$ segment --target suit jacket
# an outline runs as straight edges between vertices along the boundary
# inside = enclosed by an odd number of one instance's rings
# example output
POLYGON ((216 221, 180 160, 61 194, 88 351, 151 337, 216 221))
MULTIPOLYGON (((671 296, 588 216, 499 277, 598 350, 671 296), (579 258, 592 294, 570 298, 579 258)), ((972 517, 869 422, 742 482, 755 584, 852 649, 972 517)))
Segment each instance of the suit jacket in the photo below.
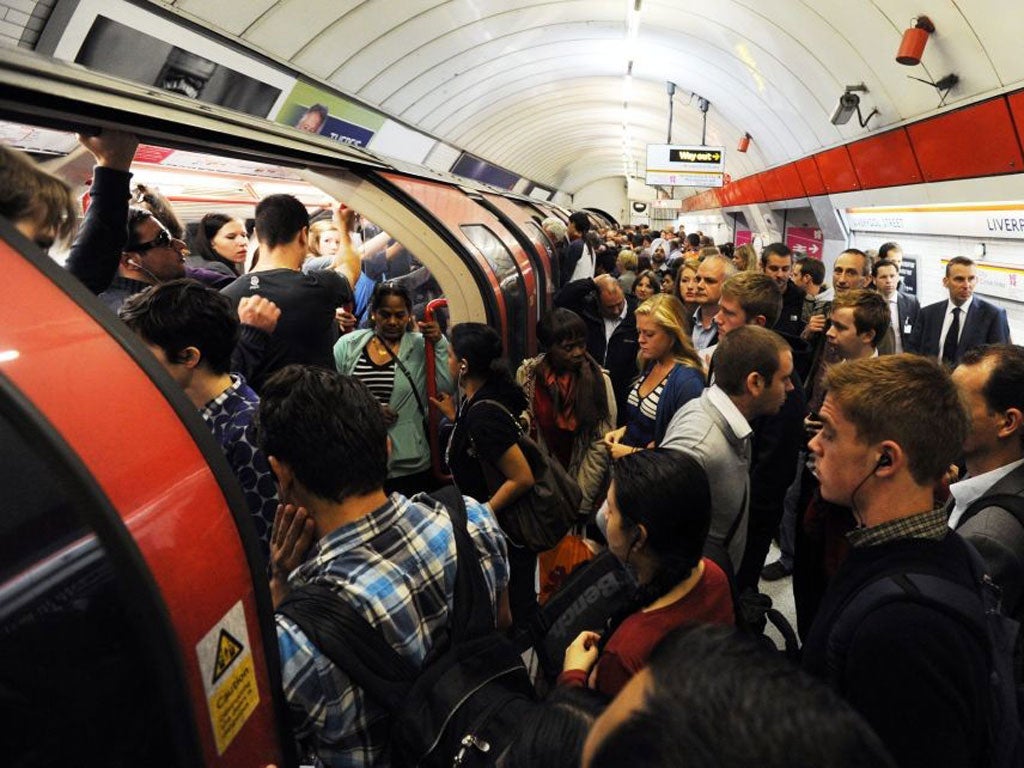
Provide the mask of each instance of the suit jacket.
MULTIPOLYGON (((957 532, 978 550, 987 566, 989 575, 1002 590, 1003 606, 1008 615, 1019 620, 1024 614, 1024 529, 1011 514, 999 507, 985 507, 968 520, 958 524, 957 532)), ((985 496, 1000 494, 1015 495, 1024 495, 1024 465, 1016 469, 993 485, 985 492, 985 496)))
MULTIPOLYGON (((1010 333, 1005 309, 997 306, 975 295, 968 310, 966 318, 961 318, 962 330, 954 362, 958 364, 967 350, 986 344, 1010 342, 1010 333)), ((938 358, 941 353, 939 342, 948 300, 943 300, 920 309, 918 321, 913 329, 909 350, 933 358, 938 358)))
POLYGON ((895 350, 894 334, 899 333, 904 352, 912 351, 911 347, 913 330, 917 323, 920 310, 919 300, 914 296, 897 292, 897 311, 898 321, 896 327, 890 327, 890 331, 878 345, 879 355, 893 354, 895 350))

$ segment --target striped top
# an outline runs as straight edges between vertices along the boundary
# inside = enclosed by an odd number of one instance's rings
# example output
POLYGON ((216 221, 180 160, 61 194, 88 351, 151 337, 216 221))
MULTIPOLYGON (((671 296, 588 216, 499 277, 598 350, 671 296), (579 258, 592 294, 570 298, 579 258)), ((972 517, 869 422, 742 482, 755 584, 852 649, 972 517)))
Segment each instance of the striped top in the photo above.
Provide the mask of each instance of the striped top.
POLYGON ((370 391, 382 405, 388 405, 394 388, 395 378, 395 362, 393 358, 383 365, 378 365, 373 362, 369 355, 368 351, 365 347, 353 370, 352 374, 368 387, 370 391))
POLYGON ((664 390, 668 377, 663 378, 653 390, 645 396, 641 396, 639 391, 647 377, 641 376, 635 381, 628 394, 626 407, 627 415, 627 430, 622 440, 624 444, 637 447, 645 447, 654 440, 658 405, 664 390))
POLYGON ((641 397, 639 391, 644 382, 644 377, 640 377, 630 389, 627 400, 627 404, 639 409, 640 414, 650 419, 655 419, 657 414, 657 409, 660 398, 665 386, 667 377, 663 379, 652 391, 645 396, 641 397))

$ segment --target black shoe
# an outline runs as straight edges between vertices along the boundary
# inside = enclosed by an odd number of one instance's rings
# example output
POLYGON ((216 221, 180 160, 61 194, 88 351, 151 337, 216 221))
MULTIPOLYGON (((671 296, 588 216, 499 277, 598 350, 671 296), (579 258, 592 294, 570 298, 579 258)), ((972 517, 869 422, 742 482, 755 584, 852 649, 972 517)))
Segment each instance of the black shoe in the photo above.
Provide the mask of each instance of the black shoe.
POLYGON ((771 582, 786 578, 792 574, 792 569, 785 566, 781 560, 777 560, 763 567, 760 575, 762 580, 771 582))

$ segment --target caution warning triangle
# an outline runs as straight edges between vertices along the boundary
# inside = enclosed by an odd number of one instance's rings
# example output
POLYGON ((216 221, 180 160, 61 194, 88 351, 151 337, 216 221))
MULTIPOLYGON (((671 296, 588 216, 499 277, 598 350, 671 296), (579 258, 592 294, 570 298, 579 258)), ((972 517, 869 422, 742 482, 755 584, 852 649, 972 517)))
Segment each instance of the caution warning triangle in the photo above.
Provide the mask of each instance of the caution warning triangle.
POLYGON ((221 629, 218 641, 217 650, 216 661, 213 672, 213 678, 212 682, 216 683, 219 679, 230 666, 234 660, 240 656, 243 650, 243 646, 240 642, 224 629, 221 629))

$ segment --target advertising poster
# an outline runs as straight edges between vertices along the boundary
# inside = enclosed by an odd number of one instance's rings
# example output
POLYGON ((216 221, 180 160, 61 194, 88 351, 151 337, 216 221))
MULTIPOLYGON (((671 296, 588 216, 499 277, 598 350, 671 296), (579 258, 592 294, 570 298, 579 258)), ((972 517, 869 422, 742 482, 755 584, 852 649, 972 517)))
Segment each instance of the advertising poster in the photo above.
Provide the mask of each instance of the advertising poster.
POLYGON ((39 42, 36 51, 145 86, 153 86, 178 96, 260 117, 267 117, 276 113, 285 93, 290 91, 296 80, 287 73, 139 6, 117 0, 79 0, 59 3, 39 42))
POLYGON ((353 103, 335 94, 299 80, 288 95, 276 117, 276 122, 294 127, 311 133, 318 134, 347 145, 364 148, 387 120, 384 116, 374 111, 353 103))

